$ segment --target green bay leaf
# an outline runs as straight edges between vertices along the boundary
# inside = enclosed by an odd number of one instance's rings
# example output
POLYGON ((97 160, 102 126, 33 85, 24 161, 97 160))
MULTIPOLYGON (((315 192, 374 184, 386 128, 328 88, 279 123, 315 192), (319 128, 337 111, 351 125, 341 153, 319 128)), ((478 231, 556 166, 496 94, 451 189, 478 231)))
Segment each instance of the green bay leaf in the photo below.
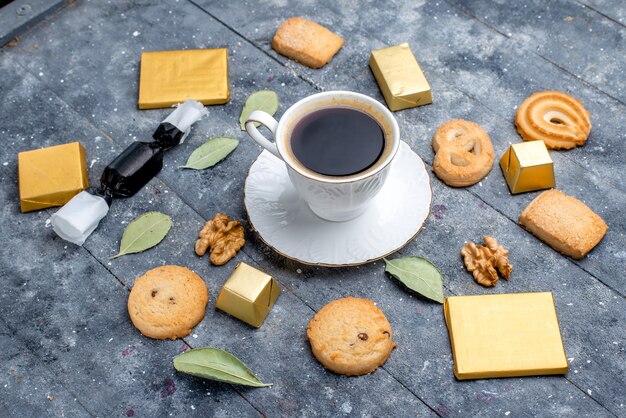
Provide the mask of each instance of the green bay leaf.
POLYGON ((429 299, 442 303, 444 298, 443 293, 443 283, 442 276, 438 269, 428 260, 422 257, 411 256, 389 260, 385 259, 386 266, 385 271, 389 273, 410 289, 429 299))
POLYGON ((199 170, 209 168, 213 166, 225 158, 237 147, 239 143, 236 139, 227 137, 217 137, 209 140, 192 152, 185 165, 179 167, 199 170))
POLYGON ((229 352, 220 349, 210 348, 195 348, 178 355, 174 357, 173 364, 177 371, 195 376, 217 381, 248 386, 255 387, 264 387, 271 386, 271 384, 262 383, 246 365, 240 360, 229 352))
MULTIPOLYGON (((279 100, 277 95, 274 91, 268 90, 261 90, 251 94, 248 98, 245 104, 239 119, 241 130, 245 130, 245 122, 252 112, 256 110, 261 110, 271 115, 274 115, 278 109, 279 105, 279 100)), ((255 126, 259 126, 259 124, 255 122, 255 126)))
POLYGON ((118 254, 110 257, 112 259, 128 254, 141 252, 156 245, 164 239, 172 226, 172 222, 169 216, 159 212, 146 212, 129 223, 124 232, 122 237, 118 254))

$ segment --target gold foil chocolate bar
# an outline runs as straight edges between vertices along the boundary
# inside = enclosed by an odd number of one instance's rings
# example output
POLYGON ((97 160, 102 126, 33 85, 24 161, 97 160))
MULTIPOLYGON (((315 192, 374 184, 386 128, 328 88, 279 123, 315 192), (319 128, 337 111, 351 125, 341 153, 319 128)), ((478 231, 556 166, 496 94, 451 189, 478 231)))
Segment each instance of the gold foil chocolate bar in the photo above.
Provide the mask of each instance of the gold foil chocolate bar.
POLYGON ((67 143, 69 144, 60 145, 18 153, 18 168, 20 203, 21 212, 28 212, 50 207, 63 205, 88 186, 88 181, 85 150, 79 142, 67 143))
POLYGON ((269 275, 242 262, 235 269, 223 287, 218 297, 216 304, 217 308, 255 327, 260 327, 280 294, 281 290, 277 282, 269 275))
POLYGON ((431 88, 408 44, 404 43, 399 45, 372 51, 369 64, 390 110, 395 111, 432 103, 431 88))
POLYGON ((569 370, 561 336, 552 292, 541 293, 526 293, 448 297, 444 303, 444 314, 450 338, 454 362, 454 374, 458 380, 537 375, 564 374, 569 370))
POLYGON ((555 180, 553 162, 543 141, 538 139, 537 141, 524 142, 511 145, 502 157, 500 161, 500 166, 509 188, 512 194, 533 191, 555 187, 555 180))
POLYGON ((214 49, 184 50, 145 52, 141 55, 141 60, 138 109, 166 108, 189 99, 193 99, 205 105, 222 104, 229 102, 228 66, 227 49, 214 49))

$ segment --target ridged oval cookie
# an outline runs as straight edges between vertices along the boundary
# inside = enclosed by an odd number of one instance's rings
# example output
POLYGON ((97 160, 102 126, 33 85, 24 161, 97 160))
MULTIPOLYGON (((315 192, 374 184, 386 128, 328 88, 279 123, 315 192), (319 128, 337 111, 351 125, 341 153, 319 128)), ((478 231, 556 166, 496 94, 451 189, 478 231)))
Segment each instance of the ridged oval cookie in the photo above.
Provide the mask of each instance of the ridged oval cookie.
POLYGON ((383 313, 371 300, 359 298, 348 297, 330 302, 317 313, 308 324, 307 334, 314 356, 326 368, 336 373, 347 375, 361 375, 369 373, 385 363, 396 345, 392 340, 392 329, 387 319, 383 313))
POLYGON ((196 325, 203 319, 208 301, 208 290, 203 280, 195 273, 184 267, 173 265, 167 265, 150 270, 140 277, 136 279, 128 300, 128 310, 133 325, 145 336, 157 339, 175 339, 187 336, 196 325))
POLYGON ((523 101, 516 112, 515 123, 518 132, 525 141, 543 140, 548 149, 569 149, 584 145, 590 133, 591 128, 590 115, 580 101, 568 94, 557 91, 545 91, 534 93, 523 101))

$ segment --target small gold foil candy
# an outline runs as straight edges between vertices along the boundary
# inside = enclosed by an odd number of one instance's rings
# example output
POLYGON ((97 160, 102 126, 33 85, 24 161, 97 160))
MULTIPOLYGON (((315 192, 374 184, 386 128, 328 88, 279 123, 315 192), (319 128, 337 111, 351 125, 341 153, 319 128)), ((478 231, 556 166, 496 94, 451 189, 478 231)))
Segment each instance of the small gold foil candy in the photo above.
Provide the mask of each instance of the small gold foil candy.
POLYGON ((537 141, 524 142, 511 145, 502 157, 500 161, 500 166, 509 188, 512 194, 533 191, 555 187, 555 180, 553 162, 543 141, 538 139, 537 141))
POLYGON ((399 45, 372 51, 369 64, 390 110, 395 111, 432 103, 431 88, 408 44, 404 43, 399 45))
POLYGON ((216 304, 217 308, 255 327, 260 327, 280 294, 281 290, 277 282, 269 275, 242 262, 236 267, 227 281, 224 285, 218 297, 216 304))
POLYGON ((21 212, 28 212, 56 206, 62 206, 88 186, 88 179, 85 150, 79 142, 65 144, 18 153, 18 175, 21 212))

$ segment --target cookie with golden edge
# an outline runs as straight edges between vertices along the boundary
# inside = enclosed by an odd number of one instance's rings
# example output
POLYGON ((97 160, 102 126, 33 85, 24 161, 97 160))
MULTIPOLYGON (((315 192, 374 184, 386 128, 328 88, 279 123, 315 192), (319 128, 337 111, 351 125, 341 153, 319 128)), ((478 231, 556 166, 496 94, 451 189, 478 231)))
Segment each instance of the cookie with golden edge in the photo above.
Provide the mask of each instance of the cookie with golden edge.
POLYGON ((292 17, 281 24, 272 40, 272 48, 282 55, 287 57, 311 68, 319 68, 328 63, 344 44, 344 40, 334 33, 323 26, 311 21, 298 17, 292 17))
POLYGON ((134 326, 145 336, 157 339, 175 339, 187 336, 191 331, 204 317, 209 297, 207 287, 202 279, 195 273, 184 267, 173 265, 167 265, 147 271, 144 275, 136 279, 128 300, 128 307, 129 315, 134 326))
POLYGON ((384 364, 396 345, 392 340, 393 336, 391 326, 383 313, 371 300, 351 297, 333 301, 324 306, 311 320, 308 325, 307 334, 313 354, 322 365, 333 372, 350 376, 368 374, 384 364))
POLYGON ((591 128, 590 115, 580 101, 568 94, 557 91, 544 91, 535 93, 523 101, 516 112, 515 121, 516 128, 521 137, 526 141, 543 140, 548 149, 569 149, 584 145, 589 135, 591 128))
POLYGON ((455 119, 442 124, 437 130, 433 138, 432 145, 435 155, 432 168, 438 178, 448 185, 454 187, 465 187, 475 184, 487 175, 493 166, 494 156, 493 146, 488 134, 478 124, 462 119, 455 119))
POLYGON ((555 189, 551 189, 542 193, 533 200, 522 212, 519 219, 519 223, 533 234, 556 250, 575 259, 581 259, 601 241, 608 229, 603 219, 582 202, 555 189))

